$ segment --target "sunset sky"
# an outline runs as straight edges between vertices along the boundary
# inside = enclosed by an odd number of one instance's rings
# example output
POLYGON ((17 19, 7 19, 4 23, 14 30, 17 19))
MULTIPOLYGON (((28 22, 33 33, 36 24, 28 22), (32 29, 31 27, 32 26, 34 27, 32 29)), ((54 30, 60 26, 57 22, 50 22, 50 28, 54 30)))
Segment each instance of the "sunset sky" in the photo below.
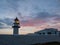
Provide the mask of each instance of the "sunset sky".
POLYGON ((21 25, 20 33, 23 34, 31 33, 47 28, 55 28, 59 30, 60 30, 60 0, 0 0, 0 34, 6 34, 4 33, 8 34, 9 32, 9 34, 13 32, 11 32, 13 29, 11 27, 13 23, 13 21, 17 16, 20 21, 20 27, 21 25))

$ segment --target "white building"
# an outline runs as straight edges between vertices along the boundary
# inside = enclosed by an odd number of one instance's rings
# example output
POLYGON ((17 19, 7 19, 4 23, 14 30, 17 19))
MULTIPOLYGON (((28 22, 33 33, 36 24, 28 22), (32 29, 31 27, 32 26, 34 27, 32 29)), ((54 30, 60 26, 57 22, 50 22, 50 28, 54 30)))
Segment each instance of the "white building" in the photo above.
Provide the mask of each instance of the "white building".
POLYGON ((59 35, 59 31, 56 29, 52 28, 48 28, 37 32, 34 33, 41 35, 59 35))

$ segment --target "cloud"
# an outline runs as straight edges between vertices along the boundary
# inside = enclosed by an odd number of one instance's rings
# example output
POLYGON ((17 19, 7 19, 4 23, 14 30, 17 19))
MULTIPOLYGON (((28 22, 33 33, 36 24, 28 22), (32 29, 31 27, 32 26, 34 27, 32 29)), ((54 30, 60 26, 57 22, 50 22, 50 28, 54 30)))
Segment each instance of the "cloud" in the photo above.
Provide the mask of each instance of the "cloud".
POLYGON ((19 6, 18 3, 19 0, 7 0, 7 1, 9 8, 11 8, 15 11, 17 11, 19 6))
POLYGON ((58 20, 60 17, 60 15, 58 14, 53 14, 55 13, 51 14, 53 13, 43 12, 39 12, 32 15, 36 16, 32 19, 36 19, 40 20, 38 19, 43 20, 50 20, 54 19, 58 20))
POLYGON ((13 19, 6 18, 4 19, 0 19, 0 28, 11 28, 11 27, 13 23, 13 19))
POLYGON ((44 19, 54 16, 52 15, 47 12, 39 12, 35 14, 37 16, 34 18, 39 19, 44 19))
POLYGON ((11 23, 13 22, 12 19, 8 19, 11 18, 13 18, 18 17, 21 22, 21 25, 24 26, 40 26, 45 24, 48 25, 55 24, 59 23, 60 19, 60 5, 59 7, 60 4, 58 0, 0 0, 0 18, 4 18, 5 19, 1 19, 0 22, 4 23, 2 26, 5 24, 9 25, 13 25, 11 23), (7 16, 8 18, 6 18, 7 16))
POLYGON ((1 11, 0 12, 1 12, 1 15, 3 15, 2 17, 5 17, 5 16, 11 17, 13 15, 13 19, 14 17, 19 16, 18 14, 20 11, 21 15, 23 18, 22 19, 24 18, 25 19, 29 17, 29 18, 33 18, 32 13, 39 13, 39 12, 42 12, 45 11, 49 13, 58 13, 59 12, 60 13, 59 9, 60 10, 60 6, 59 5, 60 3, 57 1, 56 0, 53 0, 53 1, 52 0, 2 0, 0 1, 0 6, 1 8, 0 9, 1 11), (25 16, 26 18, 24 18, 25 16), (9 14, 6 13, 9 13, 9 14), (9 15, 9 14, 11 14, 9 15), (12 14, 11 13, 12 13, 12 14), (11 16, 10 16, 11 15, 11 16))
POLYGON ((0 22, 0 29, 4 28, 8 28, 8 25, 2 22, 0 22))

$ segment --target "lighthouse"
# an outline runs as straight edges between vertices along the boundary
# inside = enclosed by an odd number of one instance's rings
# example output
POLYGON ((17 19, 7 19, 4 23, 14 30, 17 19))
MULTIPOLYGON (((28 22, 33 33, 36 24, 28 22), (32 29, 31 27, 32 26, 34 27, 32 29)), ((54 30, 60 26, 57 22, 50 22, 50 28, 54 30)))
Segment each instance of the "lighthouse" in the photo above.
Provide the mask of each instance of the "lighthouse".
POLYGON ((18 35, 19 33, 18 34, 20 26, 19 19, 17 17, 14 19, 14 23, 12 24, 15 24, 11 27, 13 27, 13 35, 18 35))

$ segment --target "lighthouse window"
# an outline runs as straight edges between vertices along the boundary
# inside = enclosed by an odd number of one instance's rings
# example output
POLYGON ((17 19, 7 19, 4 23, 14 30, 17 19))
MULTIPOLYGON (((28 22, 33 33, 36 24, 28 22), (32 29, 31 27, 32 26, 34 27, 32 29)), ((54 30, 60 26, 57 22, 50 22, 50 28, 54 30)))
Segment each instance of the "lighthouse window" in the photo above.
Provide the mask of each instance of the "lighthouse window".
POLYGON ((51 34, 51 32, 48 32, 48 34, 51 34))
POLYGON ((39 34, 41 34, 40 32, 39 34))
POLYGON ((56 31, 55 34, 57 33, 56 31))
POLYGON ((45 34, 44 32, 43 34, 45 34))

